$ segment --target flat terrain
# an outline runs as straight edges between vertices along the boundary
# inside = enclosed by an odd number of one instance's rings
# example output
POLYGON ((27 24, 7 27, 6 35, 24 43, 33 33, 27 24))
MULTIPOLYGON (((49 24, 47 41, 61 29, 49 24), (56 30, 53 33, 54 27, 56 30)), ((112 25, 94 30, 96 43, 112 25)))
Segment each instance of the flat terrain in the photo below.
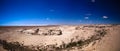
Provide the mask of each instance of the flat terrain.
POLYGON ((1 26, 0 29, 0 51, 120 51, 120 45, 119 47, 120 39, 119 41, 120 37, 120 25, 63 25, 55 26, 51 25, 53 26, 1 26))

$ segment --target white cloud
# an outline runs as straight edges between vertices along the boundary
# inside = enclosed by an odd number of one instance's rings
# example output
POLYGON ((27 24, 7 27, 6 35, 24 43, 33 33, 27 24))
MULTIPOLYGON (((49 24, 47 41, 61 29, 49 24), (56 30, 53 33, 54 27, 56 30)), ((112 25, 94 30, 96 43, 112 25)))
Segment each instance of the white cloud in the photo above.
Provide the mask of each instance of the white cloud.
POLYGON ((92 3, 93 1, 93 3, 97 1, 95 0, 91 0, 92 3))
POLYGON ((53 9, 48 10, 51 12, 52 12, 56 11, 53 9))
POLYGON ((79 20, 79 22, 82 22, 82 20, 79 20))
POLYGON ((51 20, 48 18, 46 18, 46 20, 51 20))
POLYGON ((90 20, 89 23, 92 23, 92 20, 90 20))
POLYGON ((84 14, 87 16, 91 16, 93 14, 87 13, 89 14, 84 14))
POLYGON ((107 16, 103 16, 104 19, 107 19, 109 17, 107 16))
POLYGON ((85 19, 89 19, 89 17, 85 17, 85 19))

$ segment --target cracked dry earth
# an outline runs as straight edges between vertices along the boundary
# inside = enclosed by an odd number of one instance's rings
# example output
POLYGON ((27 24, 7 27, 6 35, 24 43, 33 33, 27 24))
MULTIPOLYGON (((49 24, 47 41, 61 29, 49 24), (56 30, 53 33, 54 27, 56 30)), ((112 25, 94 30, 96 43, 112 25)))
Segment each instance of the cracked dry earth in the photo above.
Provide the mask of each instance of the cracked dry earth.
POLYGON ((60 26, 6 26, 8 27, 3 26, 3 28, 1 25, 0 30, 0 51, 120 51, 120 45, 119 47, 120 39, 119 41, 120 33, 120 25, 73 25, 75 26, 67 25, 64 25, 60 26))

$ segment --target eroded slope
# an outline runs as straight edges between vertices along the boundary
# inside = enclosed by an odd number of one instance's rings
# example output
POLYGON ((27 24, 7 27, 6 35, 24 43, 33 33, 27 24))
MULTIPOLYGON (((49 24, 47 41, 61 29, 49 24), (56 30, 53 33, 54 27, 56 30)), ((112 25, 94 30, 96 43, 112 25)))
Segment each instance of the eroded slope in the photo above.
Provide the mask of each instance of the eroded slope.
POLYGON ((2 44, 5 49, 13 51, 40 51, 40 50, 43 51, 51 51, 49 50, 56 51, 63 51, 67 50, 76 51, 74 50, 79 51, 84 51, 82 50, 86 51, 88 50, 88 51, 92 50, 90 51, 96 50, 96 48, 90 48, 93 47, 98 43, 99 45, 99 41, 100 41, 106 37, 104 36, 107 36, 113 29, 118 29, 118 30, 116 30, 116 31, 118 35, 119 30, 119 25, 83 25, 81 26, 62 26, 46 27, 20 27, 4 28, 1 30, 8 30, 5 32, 2 31, 1 35, 0 33, 0 44, 2 44))

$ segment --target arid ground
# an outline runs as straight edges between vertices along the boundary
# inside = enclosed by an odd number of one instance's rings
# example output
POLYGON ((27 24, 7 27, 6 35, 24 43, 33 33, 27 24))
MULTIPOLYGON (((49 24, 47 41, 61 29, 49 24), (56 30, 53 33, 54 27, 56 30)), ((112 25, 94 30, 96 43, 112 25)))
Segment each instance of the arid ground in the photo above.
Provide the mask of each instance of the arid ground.
POLYGON ((62 25, 52 26, 54 25, 50 26, 1 26, 0 29, 0 51, 120 51, 120 25, 114 25, 116 24, 112 25, 114 24, 110 25, 62 25))

